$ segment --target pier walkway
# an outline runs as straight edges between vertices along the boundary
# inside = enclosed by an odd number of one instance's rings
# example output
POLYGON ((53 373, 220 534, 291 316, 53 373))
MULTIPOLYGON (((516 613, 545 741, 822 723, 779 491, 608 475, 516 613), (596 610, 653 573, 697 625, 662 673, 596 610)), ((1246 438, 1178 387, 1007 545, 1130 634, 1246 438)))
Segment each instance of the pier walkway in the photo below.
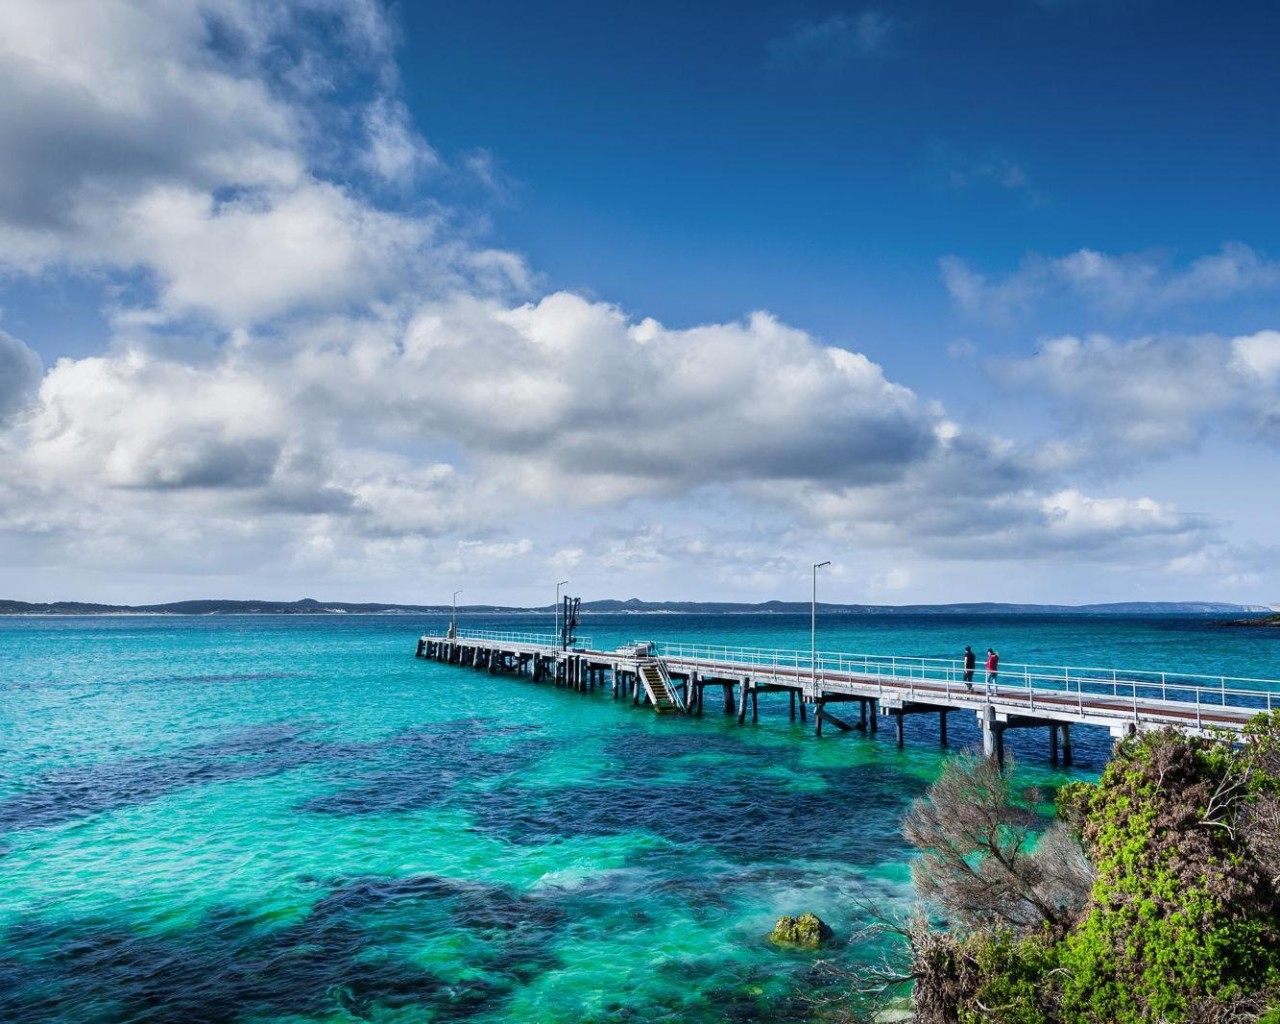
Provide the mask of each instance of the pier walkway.
POLYGON ((609 686, 614 699, 629 698, 634 704, 701 717, 708 687, 741 722, 757 720, 760 693, 787 692, 790 718, 806 721, 811 712, 819 737, 825 724, 842 731, 877 730, 881 717, 893 723, 901 747, 906 715, 936 714, 942 745, 947 743, 947 715, 956 711, 976 714, 986 754, 1003 759, 1004 731, 1013 728, 1046 727, 1051 761, 1071 764, 1071 725, 1106 727, 1114 737, 1169 727, 1201 736, 1217 731, 1240 732, 1252 717, 1280 706, 1280 680, 1195 675, 1179 673, 1001 663, 997 683, 988 690, 980 666, 969 688, 959 660, 790 651, 688 643, 633 643, 611 651, 594 649, 589 639, 563 650, 551 635, 470 630, 456 636, 421 636, 417 656, 498 673, 517 673, 585 692, 609 686), (848 704, 856 719, 840 707, 848 704))

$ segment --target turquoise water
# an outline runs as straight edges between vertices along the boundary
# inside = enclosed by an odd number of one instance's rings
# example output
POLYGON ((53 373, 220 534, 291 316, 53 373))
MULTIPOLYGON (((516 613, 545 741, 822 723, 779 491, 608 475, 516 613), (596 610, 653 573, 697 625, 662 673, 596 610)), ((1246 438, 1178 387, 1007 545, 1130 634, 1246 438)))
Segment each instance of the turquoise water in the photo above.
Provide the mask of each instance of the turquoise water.
MULTIPOLYGON (((909 720, 907 749, 897 751, 890 731, 814 739, 810 727, 789 723, 785 695, 762 696, 760 724, 743 727, 711 710, 702 721, 657 716, 623 702, 414 659, 417 634, 445 628, 442 619, 326 617, 0 619, 0 1020, 69 1022, 612 1021, 782 1021, 811 1019, 812 1008, 795 994, 822 984, 815 955, 774 949, 764 938, 777 915, 813 910, 833 924, 841 941, 822 957, 847 964, 876 957, 875 944, 847 941, 867 920, 865 904, 889 911, 910 905, 907 853, 896 825, 905 807, 939 772, 936 722, 909 720)), ((819 620, 825 650, 951 657, 966 643, 997 646, 1006 660, 1280 677, 1276 630, 1227 631, 1196 619, 845 616, 819 620)), ((604 648, 636 637, 808 648, 806 616, 590 617, 584 629, 604 648)), ((1028 780, 1050 783, 1096 773, 1109 746, 1105 735, 1077 734, 1075 774, 1049 769, 1040 730, 1012 734, 1008 746, 1028 780)), ((538 629, 529 618, 463 617, 462 627, 538 629)), ((976 742, 976 728, 953 715, 952 751, 976 742)))

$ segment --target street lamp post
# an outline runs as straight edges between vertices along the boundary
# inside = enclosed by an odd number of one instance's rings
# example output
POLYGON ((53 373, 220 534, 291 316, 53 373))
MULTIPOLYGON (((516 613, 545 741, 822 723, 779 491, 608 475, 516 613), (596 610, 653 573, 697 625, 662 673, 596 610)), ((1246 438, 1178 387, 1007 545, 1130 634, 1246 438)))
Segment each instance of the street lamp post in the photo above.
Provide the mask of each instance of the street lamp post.
POLYGON ((452 603, 453 607, 451 629, 451 638, 456 638, 457 598, 463 591, 462 589, 453 592, 452 603))
POLYGON ((569 580, 563 580, 556 583, 555 614, 555 637, 559 638, 560 634, 560 588, 570 582, 569 580))
POLYGON ((812 679, 816 684, 816 586, 818 569, 828 566, 832 563, 828 560, 820 563, 814 563, 812 567, 813 577, 811 607, 811 673, 812 679))

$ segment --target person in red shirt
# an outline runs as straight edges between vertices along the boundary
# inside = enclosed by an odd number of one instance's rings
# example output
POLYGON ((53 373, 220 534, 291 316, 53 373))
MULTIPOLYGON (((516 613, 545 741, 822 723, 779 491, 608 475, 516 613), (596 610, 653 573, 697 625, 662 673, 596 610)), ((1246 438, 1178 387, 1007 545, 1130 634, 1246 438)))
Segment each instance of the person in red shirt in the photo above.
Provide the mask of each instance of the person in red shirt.
POLYGON ((999 656, 992 648, 989 648, 987 653, 986 666, 986 684, 988 693, 994 692, 997 679, 999 656))

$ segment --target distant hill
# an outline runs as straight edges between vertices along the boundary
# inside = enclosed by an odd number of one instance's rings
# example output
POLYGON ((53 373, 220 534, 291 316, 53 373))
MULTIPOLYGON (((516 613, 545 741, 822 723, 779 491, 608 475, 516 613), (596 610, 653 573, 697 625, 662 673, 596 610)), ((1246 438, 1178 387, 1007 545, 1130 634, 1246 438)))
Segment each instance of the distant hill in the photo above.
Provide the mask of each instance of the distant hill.
MULTIPOLYGON (((909 605, 853 605, 818 602, 818 610, 825 614, 1135 614, 1151 615, 1172 614, 1227 614, 1264 613, 1270 611, 1269 607, 1215 602, 1129 602, 1077 605, 999 603, 994 602, 909 605)), ((626 601, 610 600, 583 602, 582 611, 602 613, 701 613, 742 614, 751 613, 808 614, 812 608, 808 601, 791 602, 771 601, 756 604, 717 602, 648 602, 632 599, 626 601)))
MULTIPOLYGON (((137 606, 76 602, 32 603, 0 599, 0 615, 249 615, 352 614, 451 614, 451 605, 407 605, 388 603, 321 602, 310 598, 292 602, 210 599, 137 606)), ((1271 612, 1269 607, 1215 602, 1126 602, 1082 605, 971 603, 889 606, 819 603, 818 610, 826 615, 969 614, 1183 615, 1194 614, 1237 615, 1271 612)), ((809 614, 810 602, 771 601, 759 603, 677 601, 651 602, 631 599, 583 602, 581 609, 584 614, 809 614)), ((486 605, 466 605, 458 608, 469 614, 552 614, 551 605, 532 608, 486 605)))

